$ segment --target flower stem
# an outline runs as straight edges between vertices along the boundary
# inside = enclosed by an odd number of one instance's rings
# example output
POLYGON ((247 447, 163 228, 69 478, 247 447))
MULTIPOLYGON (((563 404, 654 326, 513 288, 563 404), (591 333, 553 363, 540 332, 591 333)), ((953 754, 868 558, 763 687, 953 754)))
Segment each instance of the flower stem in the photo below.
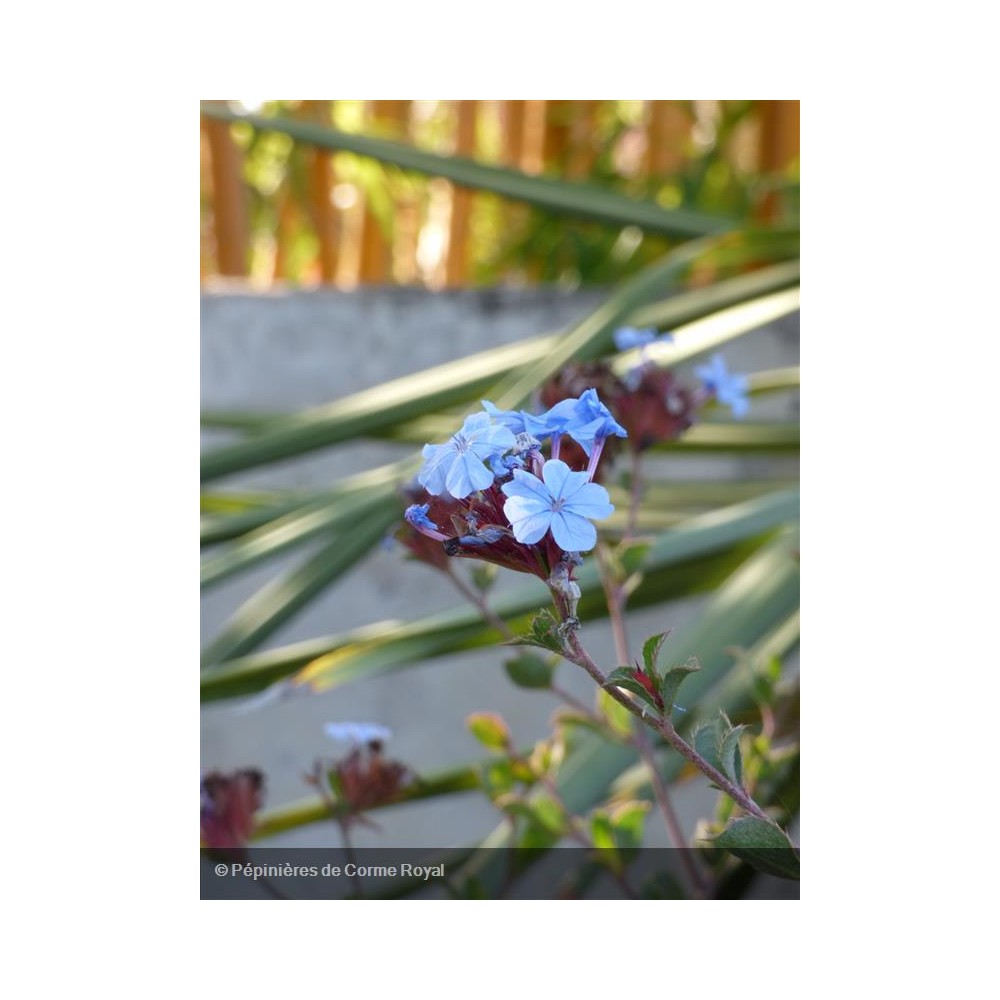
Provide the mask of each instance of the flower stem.
POLYGON ((731 781, 704 758, 682 738, 668 719, 658 719, 648 714, 638 703, 615 686, 606 686, 606 677, 581 644, 576 633, 572 631, 569 635, 565 657, 580 666, 617 701, 644 724, 659 734, 676 750, 704 774, 747 813, 774 825, 774 821, 750 798, 744 790, 731 781))
MULTIPOLYGON (((674 847, 680 851, 680 857, 691 888, 695 895, 703 898, 707 895, 708 887, 687 849, 687 842, 666 786, 658 770, 652 743, 647 734, 644 726, 638 724, 634 727, 632 743, 649 772, 654 798, 663 816, 669 838, 674 847)), ((624 610, 626 598, 624 588, 614 581, 608 556, 603 547, 599 547, 597 552, 601 579, 605 592, 613 633, 617 658, 621 665, 629 665, 630 658, 624 622, 624 610)), ((639 492, 638 484, 639 461, 634 458, 632 488, 634 498, 639 492)), ((631 536, 631 523, 626 537, 631 536)))

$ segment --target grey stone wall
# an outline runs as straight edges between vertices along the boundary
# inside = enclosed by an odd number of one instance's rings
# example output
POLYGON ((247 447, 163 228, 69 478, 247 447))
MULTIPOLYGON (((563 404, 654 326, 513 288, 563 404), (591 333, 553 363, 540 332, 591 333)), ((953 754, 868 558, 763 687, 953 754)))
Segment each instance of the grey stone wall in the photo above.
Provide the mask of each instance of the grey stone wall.
MULTIPOLYGON (((403 287, 343 292, 330 291, 251 294, 206 294, 202 303, 202 395, 205 408, 294 412, 451 359, 571 325, 605 299, 602 293, 504 289, 433 294, 403 287)), ((545 735, 556 701, 546 694, 516 690, 503 673, 499 649, 451 656, 392 675, 254 708, 247 699, 208 705, 202 709, 202 762, 205 769, 258 765, 268 776, 268 806, 284 805, 310 794, 301 776, 315 758, 336 749, 323 735, 324 721, 374 721, 394 729, 390 751, 420 774, 480 757, 478 746, 464 728, 469 712, 487 710, 503 713, 519 743, 526 743, 545 735)), ((400 553, 376 548, 363 563, 272 637, 265 648, 391 619, 410 621, 461 603, 456 592, 432 570, 403 559, 400 553)), ((359 831, 359 846, 453 846, 475 841, 496 826, 497 814, 481 796, 472 793, 440 801, 392 808, 378 814, 382 832, 359 831)), ((367 442, 343 446, 223 480, 212 487, 319 487, 348 474, 414 454, 411 447, 367 442)), ((731 369, 754 370, 798 363, 797 315, 755 332, 726 350, 731 369)), ((305 557, 298 550, 204 593, 202 612, 203 633, 210 638, 236 608, 278 572, 305 557)), ((690 599, 629 616, 632 643, 653 632, 679 626, 698 612, 702 599, 690 599)), ((673 459, 679 474, 759 476, 761 459, 728 462, 673 459)), ((335 842, 335 831, 316 826, 288 833, 274 843, 316 845, 335 842)), ((678 796, 689 825, 712 799, 695 783, 678 796)), ((610 633, 603 623, 587 626, 588 643, 599 660, 613 660, 610 633)), ((585 675, 564 664, 559 681, 586 701, 592 699, 593 685, 585 675)), ((796 404, 788 398, 755 405, 754 416, 778 416, 796 404)), ((205 432, 206 448, 226 441, 227 432, 205 432)), ((500 587, 524 584, 520 577, 501 581, 500 587)), ((540 605, 547 601, 539 582, 540 605)))

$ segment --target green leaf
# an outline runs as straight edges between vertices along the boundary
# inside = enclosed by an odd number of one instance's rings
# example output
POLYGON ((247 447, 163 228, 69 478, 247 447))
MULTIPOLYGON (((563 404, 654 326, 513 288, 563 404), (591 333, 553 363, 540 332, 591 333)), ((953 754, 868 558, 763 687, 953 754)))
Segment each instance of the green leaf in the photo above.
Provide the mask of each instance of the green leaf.
POLYGON ((461 157, 440 155, 405 144, 375 137, 343 132, 306 121, 233 112, 224 106, 206 103, 202 107, 203 116, 231 122, 245 122, 257 130, 283 133, 302 143, 328 150, 347 151, 404 169, 447 179, 460 186, 491 193, 530 204, 549 213, 596 221, 617 227, 635 225, 644 231, 681 239, 721 231, 732 227, 732 220, 687 209, 666 209, 655 202, 635 200, 596 183, 560 180, 481 163, 461 157))
POLYGON ((722 736, 719 746, 719 758, 721 762, 723 771, 733 782, 742 787, 743 776, 742 755, 740 745, 740 734, 746 727, 742 725, 734 727, 729 721, 724 712, 720 711, 728 726, 722 736))
POLYGON ((489 749, 504 750, 510 748, 510 734, 505 722, 499 714, 487 712, 472 713, 466 720, 468 729, 477 740, 489 749))
POLYGON ((590 826, 591 838, 595 847, 604 850, 614 850, 616 846, 613 824, 609 815, 604 810, 596 810, 591 817, 590 826))
POLYGON ((786 834, 774 825, 754 817, 741 817, 731 823, 714 841, 715 845, 726 849, 755 868, 766 873, 791 880, 798 880, 800 875, 799 856, 786 834))
POLYGON ((617 846, 626 850, 637 848, 642 845, 645 820, 650 808, 650 802, 631 801, 620 804, 613 808, 610 814, 610 818, 617 846))
MULTIPOLYGON (((607 302, 561 337, 545 357, 512 373, 493 389, 493 400, 500 409, 516 409, 524 405, 535 390, 571 361, 599 355, 611 345, 614 330, 621 326, 633 310, 673 285, 706 250, 717 244, 718 240, 704 239, 684 244, 623 283, 607 302)), ((681 331, 675 331, 675 338, 681 335, 681 331)))
POLYGON ((651 636, 644 642, 642 652, 643 660, 646 673, 650 675, 654 680, 658 680, 659 676, 656 669, 657 660, 659 652, 663 644, 671 630, 651 636))
MULTIPOLYGON (((328 636, 244 657, 203 671, 202 697, 209 700, 251 693, 297 671, 296 684, 322 691, 357 679, 423 662, 434 657, 496 642, 496 630, 484 623, 476 610, 462 606, 414 623, 382 622, 336 636, 328 636)), ((632 596, 630 604, 633 608, 717 586, 756 549, 765 533, 798 514, 798 492, 785 491, 688 519, 684 524, 657 539, 649 552, 643 583, 632 596)), ((527 625, 515 619, 538 606, 545 592, 540 581, 528 579, 521 588, 495 599, 495 611, 516 629, 527 625)), ((584 622, 608 613, 596 567, 589 559, 577 574, 583 593, 579 611, 584 622)), ((553 641, 536 641, 533 635, 521 636, 514 644, 538 645, 550 651, 561 652, 555 619, 548 611, 536 617, 536 625, 553 641)), ((701 649, 741 643, 741 623, 734 619, 731 628, 725 621, 714 634, 703 636, 701 649)), ((766 600, 773 592, 773 582, 786 579, 775 565, 770 577, 754 578, 753 586, 766 600)), ((798 570, 783 547, 781 556, 772 556, 796 575, 798 570)), ((678 655, 676 636, 671 649, 678 655)), ((797 603, 797 583, 793 585, 797 603)))
POLYGON ((651 543, 649 539, 641 539, 621 544, 615 551, 615 555, 621 566, 625 578, 637 573, 641 568, 651 548, 651 543))
POLYGON ((529 632, 519 635, 507 640, 502 644, 509 645, 524 645, 537 647, 552 652, 562 654, 564 643, 558 631, 558 623, 553 614, 547 609, 541 609, 531 620, 529 632))
POLYGON ((248 533, 225 549, 203 560, 201 576, 202 587, 216 584, 263 561, 320 536, 330 537, 335 532, 352 533, 360 520, 375 519, 386 529, 401 519, 401 503, 396 495, 369 488, 317 500, 303 505, 248 533))
MULTIPOLYGON (((406 802, 419 801, 470 791, 480 787, 480 765, 473 764, 448 769, 426 775, 418 775, 412 783, 405 787, 391 803, 385 803, 371 807, 372 811, 406 802)), ((322 798, 310 797, 288 805, 268 810, 259 814, 254 829, 252 840, 259 840, 310 824, 328 820, 330 816, 329 806, 322 798)))
MULTIPOLYGON (((616 299, 611 299, 603 308, 572 330, 495 348, 374 387, 317 408, 279 419, 262 426, 255 437, 209 451, 202 458, 202 481, 206 481, 263 464, 284 460, 363 435, 383 435, 395 428, 394 438, 407 441, 406 432, 423 436, 416 443, 449 436, 462 420, 452 418, 429 434, 416 419, 451 406, 479 400, 486 393, 492 393, 499 378, 534 370, 581 328, 585 335, 574 342, 578 360, 594 359, 610 348, 613 322, 616 299)), ((713 350, 759 324, 798 307, 795 295, 774 299, 773 294, 798 278, 784 266, 677 295, 648 308, 657 310, 658 321, 684 338, 664 364, 690 360, 713 350), (682 325, 718 309, 720 320, 708 328, 682 325), (732 314, 724 308, 751 300, 759 303, 755 309, 732 314)), ((407 460, 374 471, 401 483, 413 475, 419 462, 407 460)), ((622 322, 634 322, 629 315, 622 322)))
POLYGON ((617 668, 608 675, 604 684, 604 688, 617 687, 624 688, 639 697, 641 701, 651 707, 655 715, 659 716, 662 712, 656 703, 655 695, 646 689, 643 685, 635 676, 635 668, 626 666, 617 668))
POLYGON ((679 688, 691 675, 701 669, 701 665, 696 657, 691 657, 685 664, 670 669, 664 674, 660 687, 661 696, 663 700, 668 716, 673 708, 679 688))
POLYGON ((550 662, 530 653, 524 653, 516 657, 505 661, 504 668, 512 682, 519 687, 541 689, 550 689, 554 672, 554 665, 550 662))
POLYGON ((505 758, 482 764, 482 784, 487 795, 493 799, 497 799, 510 793, 516 783, 516 778, 513 772, 513 768, 510 760, 505 758))
POLYGON ((297 567, 275 578, 244 603, 230 619, 222 631, 202 652, 202 665, 208 665, 250 652, 312 601, 349 568, 370 553, 384 535, 388 526, 396 519, 390 510, 373 511, 372 517, 359 519, 350 531, 323 546, 319 551, 297 567))
POLYGON ((737 784, 742 786, 742 759, 739 741, 739 737, 745 726, 734 727, 724 710, 720 709, 719 714, 712 722, 700 728, 696 733, 694 739, 695 749, 716 768, 737 784))

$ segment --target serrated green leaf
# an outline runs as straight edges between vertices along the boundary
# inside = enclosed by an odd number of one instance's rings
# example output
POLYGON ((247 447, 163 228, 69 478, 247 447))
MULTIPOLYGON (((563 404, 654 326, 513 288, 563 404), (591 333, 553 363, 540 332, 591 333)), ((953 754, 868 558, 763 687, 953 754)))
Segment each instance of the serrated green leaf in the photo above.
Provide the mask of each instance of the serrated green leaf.
POLYGON ((755 868, 766 873, 792 880, 798 880, 800 875, 799 855, 784 832, 774 825, 754 817, 745 816, 733 821, 714 841, 715 845, 726 849, 755 868))
POLYGON ((506 750, 510 745, 510 734, 506 724, 500 714, 488 712, 478 712, 470 715, 466 721, 467 726, 472 735, 481 743, 488 748, 496 750, 506 750))
MULTIPOLYGON (((742 787, 743 774, 742 757, 740 745, 740 734, 746 727, 741 725, 734 727, 730 724, 728 729, 724 729, 719 746, 718 756, 721 763, 723 773, 738 786, 742 787)), ((728 718, 722 713, 728 723, 728 718)))
POLYGON ((701 665, 696 657, 692 657, 683 665, 669 669, 663 676, 660 687, 660 691, 667 713, 670 713, 675 703, 680 686, 694 673, 701 669, 701 665))
POLYGON ((554 669, 551 663, 534 654, 524 653, 514 658, 506 660, 503 665, 508 676, 514 684, 520 687, 532 689, 546 689, 551 687, 554 669))
POLYGON ((692 740, 693 746, 700 756, 718 770, 724 772, 723 766, 719 756, 720 735, 719 730, 719 720, 716 719, 695 729, 692 740))
POLYGON ((650 675, 655 681, 659 680, 659 676, 656 670, 657 659, 660 650, 664 642, 670 633, 670 630, 651 636, 644 642, 642 652, 643 660, 646 673, 650 675))
POLYGON ((608 675, 604 685, 606 688, 611 686, 622 687, 636 695, 646 704, 651 707, 655 715, 661 715, 660 710, 656 704, 655 695, 647 690, 635 677, 634 668, 624 667, 618 667, 608 675))

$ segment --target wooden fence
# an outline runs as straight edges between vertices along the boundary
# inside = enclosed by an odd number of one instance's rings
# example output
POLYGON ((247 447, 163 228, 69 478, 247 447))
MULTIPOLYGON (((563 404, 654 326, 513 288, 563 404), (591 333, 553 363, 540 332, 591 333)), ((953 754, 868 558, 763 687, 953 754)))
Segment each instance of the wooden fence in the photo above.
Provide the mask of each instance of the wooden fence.
MULTIPOLYGON (((297 147, 281 136, 252 144, 249 128, 202 118, 202 280, 225 277, 250 280, 257 288, 284 282, 352 287, 360 283, 397 283, 457 288, 474 282, 474 265, 484 228, 474 209, 485 197, 436 178, 405 178, 348 154, 297 147)), ((277 108, 284 115, 412 143, 425 148, 575 180, 602 176, 594 171, 613 169, 615 177, 638 191, 655 179, 670 180, 717 142, 725 165, 747 176, 778 176, 797 169, 799 150, 799 101, 454 101, 398 101, 286 101, 277 108), (719 125, 736 122, 720 139, 719 125)), ((765 187, 753 212, 763 218, 775 212, 774 192, 765 187)), ((508 220, 527 210, 512 203, 504 208, 508 220)))

